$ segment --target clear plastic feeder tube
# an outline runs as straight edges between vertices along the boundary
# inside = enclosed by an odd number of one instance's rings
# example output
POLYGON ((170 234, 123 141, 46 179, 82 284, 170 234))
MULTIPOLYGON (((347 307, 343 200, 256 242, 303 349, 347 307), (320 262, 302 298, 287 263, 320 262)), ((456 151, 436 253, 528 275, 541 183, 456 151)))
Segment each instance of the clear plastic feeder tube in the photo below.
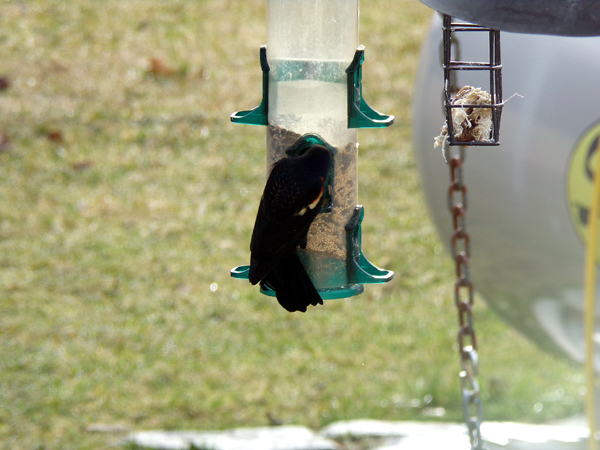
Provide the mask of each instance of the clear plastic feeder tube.
POLYGON ((352 61, 358 46, 358 0, 267 0, 267 57, 270 68, 267 143, 267 166, 269 171, 273 163, 286 156, 284 151, 306 134, 317 134, 336 150, 334 157, 334 174, 332 188, 332 211, 320 214, 314 221, 309 234, 307 248, 301 255, 314 282, 318 289, 336 288, 347 284, 346 264, 348 252, 345 227, 351 219, 358 201, 357 176, 358 130, 348 128, 348 94, 346 69, 352 61))

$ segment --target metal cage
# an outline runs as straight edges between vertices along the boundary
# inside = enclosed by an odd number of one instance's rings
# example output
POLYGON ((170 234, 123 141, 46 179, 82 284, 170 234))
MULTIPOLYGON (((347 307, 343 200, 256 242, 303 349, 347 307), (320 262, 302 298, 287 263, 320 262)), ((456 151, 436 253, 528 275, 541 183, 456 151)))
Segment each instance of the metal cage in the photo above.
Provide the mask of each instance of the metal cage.
POLYGON ((501 113, 503 105, 502 92, 502 70, 500 44, 500 31, 473 24, 453 22, 451 16, 443 14, 443 59, 444 81, 444 105, 448 129, 448 145, 475 146, 492 146, 499 145, 499 136, 501 113), (452 117, 453 108, 491 108, 492 124, 489 139, 474 141, 459 141, 455 139, 452 117), (489 93, 492 101, 489 105, 485 104, 453 104, 454 94, 461 88, 454 85, 452 80, 456 79, 454 71, 489 71, 489 93), (459 55, 455 61, 452 54, 453 36, 459 32, 478 32, 487 33, 489 37, 489 60, 482 62, 470 62, 461 60, 459 55))

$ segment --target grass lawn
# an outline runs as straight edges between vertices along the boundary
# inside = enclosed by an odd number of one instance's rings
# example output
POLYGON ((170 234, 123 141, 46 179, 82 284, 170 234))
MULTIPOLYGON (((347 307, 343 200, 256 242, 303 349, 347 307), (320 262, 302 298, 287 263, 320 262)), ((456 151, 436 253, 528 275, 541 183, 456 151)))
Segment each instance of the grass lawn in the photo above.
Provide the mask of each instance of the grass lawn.
MULTIPOLYGON (((97 424, 117 425, 130 429, 218 429, 269 424, 268 413, 287 423, 317 428, 339 419, 429 420, 433 412, 446 411, 441 420, 462 421, 456 350, 457 317, 453 302, 453 267, 427 216, 411 151, 410 108, 418 52, 432 12, 416 0, 396 0, 391 14, 389 1, 375 0, 361 2, 360 41, 367 48, 363 76, 365 99, 377 110, 397 116, 389 129, 360 131, 359 198, 365 209, 362 250, 375 265, 395 271, 395 280, 383 286, 368 286, 360 297, 330 301, 305 313, 289 314, 255 287, 229 277, 230 268, 248 261, 250 235, 265 179, 265 128, 230 124, 230 113, 257 105, 262 94, 258 49, 266 41, 264 0, 5 1, 0 3, 0 73, 11 85, 0 94, 0 440, 7 449, 105 449, 122 435, 93 432, 97 424)), ((583 369, 544 354, 497 319, 479 298, 475 310, 480 349, 482 392, 486 419, 541 421, 582 412, 583 369)))

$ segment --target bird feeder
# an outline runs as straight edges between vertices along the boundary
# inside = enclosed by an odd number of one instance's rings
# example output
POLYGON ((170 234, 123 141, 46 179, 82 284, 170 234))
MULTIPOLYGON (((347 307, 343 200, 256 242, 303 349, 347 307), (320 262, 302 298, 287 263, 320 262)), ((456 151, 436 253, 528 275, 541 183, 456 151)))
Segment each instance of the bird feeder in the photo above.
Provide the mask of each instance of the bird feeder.
MULTIPOLYGON (((328 148, 332 155, 333 164, 323 207, 309 230, 307 249, 299 249, 299 255, 321 297, 325 299, 349 297, 363 292, 364 284, 388 282, 393 276, 393 272, 377 268, 366 259, 361 250, 361 225, 364 215, 363 207, 358 204, 358 128, 380 128, 393 124, 393 116, 383 115, 370 108, 362 98, 362 66, 364 59, 364 48, 358 46, 358 0, 267 0, 267 45, 260 48, 260 62, 263 75, 263 99, 259 106, 251 110, 234 112, 230 117, 233 123, 267 126, 267 173, 276 161, 287 156, 293 156, 307 146, 319 144, 328 148)), ((239 266, 230 271, 234 278, 248 279, 248 266, 239 266)), ((274 291, 262 290, 266 295, 274 295, 274 291)))

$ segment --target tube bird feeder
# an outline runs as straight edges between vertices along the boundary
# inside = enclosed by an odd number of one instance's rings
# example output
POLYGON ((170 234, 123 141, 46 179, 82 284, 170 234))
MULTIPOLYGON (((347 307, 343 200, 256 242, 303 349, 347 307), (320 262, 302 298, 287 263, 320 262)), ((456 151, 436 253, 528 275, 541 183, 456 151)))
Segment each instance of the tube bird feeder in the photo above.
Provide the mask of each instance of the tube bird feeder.
MULTIPOLYGON (((334 158, 323 208, 309 229, 307 249, 299 249, 300 257, 322 299, 344 298, 363 293, 364 284, 388 282, 393 276, 393 272, 381 269, 370 263, 362 253, 361 242, 361 225, 364 215, 363 207, 358 204, 358 128, 379 128, 391 125, 395 117, 381 114, 369 107, 362 97, 362 66, 364 59, 364 48, 358 45, 359 0, 267 0, 267 45, 260 48, 260 62, 263 73, 263 99, 259 106, 251 110, 234 112, 231 116, 231 122, 267 126, 267 173, 274 163, 285 156, 294 156, 310 145, 319 144, 328 148, 334 158)), ((232 277, 247 279, 249 266, 239 266, 231 270, 232 277)), ((266 295, 274 295, 273 291, 263 290, 266 295)))

